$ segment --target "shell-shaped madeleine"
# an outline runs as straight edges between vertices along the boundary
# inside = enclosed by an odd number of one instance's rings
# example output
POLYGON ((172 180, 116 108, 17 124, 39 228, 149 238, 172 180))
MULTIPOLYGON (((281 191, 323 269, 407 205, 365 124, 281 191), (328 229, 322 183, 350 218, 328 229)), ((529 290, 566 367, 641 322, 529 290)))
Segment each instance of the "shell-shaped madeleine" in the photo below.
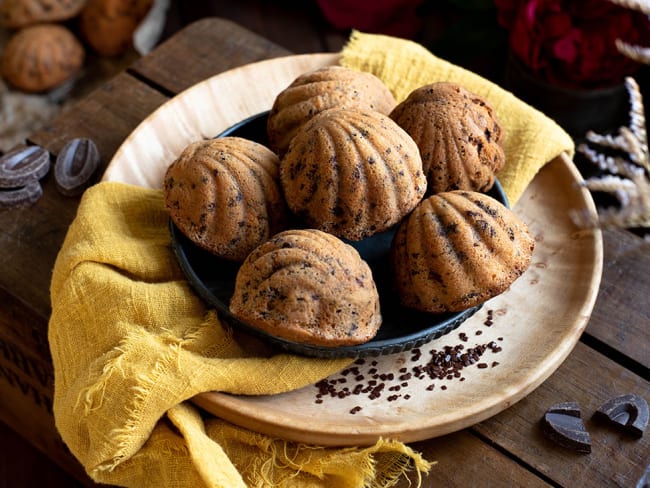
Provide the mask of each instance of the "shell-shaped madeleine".
POLYGON ((534 248, 535 242, 526 225, 515 213, 493 198, 477 192, 451 191, 433 195, 423 200, 398 229, 392 245, 391 254, 396 283, 401 302, 407 307, 430 312, 441 312, 460 311, 480 304, 506 290, 529 266, 534 248))
POLYGON ((458 84, 447 82, 440 82, 423 86, 415 90, 391 112, 390 117, 409 133, 418 145, 428 183, 428 194, 454 190, 488 191, 494 183, 495 174, 503 167, 505 160, 502 144, 504 133, 494 110, 484 98, 469 91, 458 84))
POLYGON ((236 279, 234 292, 230 304, 230 310, 237 317, 252 326, 278 337, 301 343, 333 347, 358 344, 372 340, 381 324, 379 298, 370 268, 354 248, 328 233, 312 229, 282 231, 254 250, 241 265, 236 279))
POLYGON ((267 121, 267 130, 270 147, 281 156, 285 153, 298 128, 316 114, 327 109, 337 107, 374 110, 387 114, 395 107, 396 102, 391 92, 381 80, 371 73, 358 71, 340 66, 326 66, 299 76, 286 88, 277 95, 267 121))
POLYGON ((166 207, 173 221, 180 231, 198 246, 218 256, 235 261, 242 261, 250 251, 277 232, 284 229, 287 213, 278 180, 278 156, 263 145, 239 137, 225 137, 191 143, 166 171, 163 188, 166 207))
POLYGON ((417 147, 409 135, 387 116, 378 112, 336 108, 324 111, 314 117, 298 131, 280 165, 281 183, 289 209, 309 227, 313 227, 350 240, 359 240, 387 229, 398 222, 418 204, 426 190, 426 181, 417 147))
POLYGON ((85 57, 85 51, 82 45, 71 31, 62 25, 54 24, 38 24, 21 29, 12 36, 3 50, 0 62, 0 73, 3 78, 14 87, 22 91, 33 93, 43 92, 54 88, 77 75, 82 67, 85 57))

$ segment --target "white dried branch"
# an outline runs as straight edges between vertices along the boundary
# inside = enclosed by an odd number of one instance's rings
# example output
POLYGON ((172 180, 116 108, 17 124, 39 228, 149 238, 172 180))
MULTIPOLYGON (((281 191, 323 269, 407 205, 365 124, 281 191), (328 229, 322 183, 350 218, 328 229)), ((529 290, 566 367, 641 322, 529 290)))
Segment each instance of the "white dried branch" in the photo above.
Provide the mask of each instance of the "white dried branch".
POLYGON ((590 142, 605 147, 618 150, 625 151, 627 150, 627 141, 620 133, 615 136, 609 134, 603 135, 596 133, 592 131, 588 131, 585 136, 586 140, 590 142))
POLYGON ((588 160, 595 164, 603 171, 605 171, 614 175, 621 175, 629 178, 638 171, 638 167, 621 157, 615 156, 609 156, 599 152, 592 148, 584 144, 578 145, 578 150, 586 156, 588 160))
POLYGON ((633 182, 636 189, 634 193, 628 193, 629 201, 619 209, 614 207, 605 209, 600 212, 599 220, 603 227, 622 227, 626 228, 637 227, 650 227, 650 181, 643 175, 634 176, 633 182))
POLYGON ((592 191, 606 192, 616 197, 620 205, 606 208, 599 208, 597 216, 585 211, 571 211, 571 217, 578 226, 584 228, 603 227, 621 227, 625 228, 640 227, 650 227, 650 164, 647 133, 643 102, 639 87, 633 78, 627 77, 625 81, 630 103, 630 122, 628 127, 621 127, 616 135, 601 135, 589 130, 586 136, 587 142, 606 148, 626 153, 629 160, 621 156, 605 154, 583 143, 577 148, 586 158, 608 174, 588 179, 581 185, 592 191))
POLYGON ((632 181, 622 179, 618 182, 613 182, 600 184, 592 183, 585 185, 592 189, 604 189, 615 195, 619 201, 620 207, 600 208, 597 216, 587 211, 571 211, 571 217, 576 225, 583 228, 621 228, 650 227, 650 181, 642 174, 637 174, 632 181))
POLYGON ((628 9, 635 10, 645 14, 650 15, 650 0, 609 0, 610 2, 628 9))
POLYGON ((650 48, 627 43, 620 39, 616 39, 615 43, 618 51, 625 56, 639 63, 644 64, 650 64, 650 48))
POLYGON ((632 180, 611 175, 606 175, 601 177, 596 177, 585 180, 581 185, 593 191, 601 191, 611 193, 615 193, 621 191, 636 193, 636 189, 632 180))
POLYGON ((626 88, 629 96, 630 104, 630 123, 629 128, 637 139, 645 146, 644 154, 648 155, 648 144, 644 106, 643 99, 639 86, 635 79, 631 77, 626 77, 625 82, 626 88))

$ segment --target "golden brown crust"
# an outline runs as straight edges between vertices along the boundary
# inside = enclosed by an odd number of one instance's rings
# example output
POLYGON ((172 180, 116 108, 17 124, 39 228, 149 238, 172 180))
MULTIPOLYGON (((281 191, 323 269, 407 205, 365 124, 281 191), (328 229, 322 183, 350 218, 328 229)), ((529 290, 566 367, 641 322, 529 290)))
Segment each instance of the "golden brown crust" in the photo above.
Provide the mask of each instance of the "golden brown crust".
POLYGON ((338 108, 320 112, 299 130, 280 164, 281 183, 288 206, 306 225, 352 240, 359 240, 387 229, 398 222, 416 206, 426 191, 426 183, 417 146, 409 136, 388 117, 377 112, 338 108))
POLYGON ((458 84, 446 82, 440 82, 421 87, 415 90, 391 112, 390 117, 409 133, 419 147, 430 194, 453 190, 488 191, 494 183, 495 173, 501 169, 506 161, 502 146, 504 133, 493 109, 484 98, 470 92, 458 84))
POLYGON ((165 205, 177 227, 198 246, 226 259, 242 261, 250 251, 285 226, 286 209, 278 182, 278 156, 261 144, 237 137, 225 137, 190 144, 168 168, 164 180, 165 205))
POLYGON ((19 31, 11 37, 2 54, 0 73, 7 82, 19 90, 36 93, 46 91, 54 88, 76 75, 82 67, 85 56, 85 52, 81 44, 69 30, 61 25, 51 24, 45 24, 27 27, 19 31))
POLYGON ((317 230, 307 229, 285 231, 276 235, 253 251, 240 267, 230 305, 231 312, 243 321, 274 336, 297 342, 327 347, 333 347, 360 344, 371 340, 375 335, 381 323, 378 294, 369 268, 354 248, 331 235, 317 230))
POLYGON ((285 153, 291 140, 300 126, 317 114, 327 109, 336 107, 366 110, 374 110, 384 114, 390 113, 396 103, 392 93, 380 79, 370 73, 357 71, 340 66, 328 66, 304 74, 295 79, 288 87, 278 94, 268 117, 267 128, 270 147, 281 156, 285 153))
POLYGON ((400 226, 395 237, 391 253, 396 285, 402 302, 405 306, 434 313, 465 310, 505 291, 529 266, 534 248, 535 242, 526 225, 510 210, 493 198, 477 192, 453 191, 439 193, 424 200, 400 226))
POLYGON ((0 17, 2 24, 6 27, 14 29, 20 28, 39 23, 57 22, 71 19, 79 14, 87 0, 2 0, 0 3, 0 17))
POLYGON ((79 25, 83 37, 94 51, 103 56, 115 56, 125 53, 133 44, 133 35, 139 24, 144 18, 153 4, 153 0, 89 0, 81 13, 79 25))

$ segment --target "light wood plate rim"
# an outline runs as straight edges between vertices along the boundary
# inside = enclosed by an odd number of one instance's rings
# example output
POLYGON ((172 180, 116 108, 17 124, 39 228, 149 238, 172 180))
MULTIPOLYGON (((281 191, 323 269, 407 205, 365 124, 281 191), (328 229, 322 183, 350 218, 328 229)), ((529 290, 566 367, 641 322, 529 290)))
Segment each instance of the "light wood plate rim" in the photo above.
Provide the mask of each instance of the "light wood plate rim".
MULTIPOLYGON (((309 386, 296 392, 264 397, 239 396, 216 392, 202 393, 193 398, 193 402, 213 414, 245 428, 295 441, 317 443, 321 445, 358 445, 374 443, 380 437, 412 442, 442 435, 471 426, 500 412, 530 393, 551 375, 571 352, 587 324, 597 296, 602 270, 603 245, 600 230, 576 230, 569 221, 568 212, 573 209, 597 212, 590 193, 577 185, 582 179, 574 164, 565 154, 544 167, 530 185, 514 209, 521 209, 523 220, 531 219, 533 228, 553 228, 556 223, 544 221, 550 215, 560 218, 563 235, 552 235, 554 249, 548 250, 545 240, 538 247, 546 262, 545 266, 524 275, 503 295, 494 299, 497 307, 503 302, 512 308, 514 315, 522 313, 515 304, 507 303, 511 296, 520 296, 531 288, 523 281, 534 272, 540 275, 535 280, 558 279, 550 270, 565 267, 581 280, 571 288, 572 303, 568 306, 566 323, 542 343, 543 354, 527 367, 526 374, 503 375, 507 378, 495 381, 493 394, 489 391, 470 401, 462 389, 448 394, 453 398, 440 396, 444 403, 454 400, 453 395, 458 396, 458 408, 437 412, 435 406, 425 403, 423 412, 408 411, 408 415, 379 406, 377 417, 373 421, 371 405, 369 415, 358 419, 344 418, 334 407, 330 416, 324 407, 322 417, 314 418, 314 405, 306 405, 310 397, 309 386), (551 194, 549 205, 543 194, 549 187, 548 181, 555 181, 568 195, 551 194), (566 262, 570 259, 579 259, 576 263, 566 262)), ((278 58, 251 64, 222 73, 197 84, 163 104, 137 127, 119 148, 104 174, 103 181, 117 181, 159 189, 166 168, 187 144, 199 138, 212 137, 239 121, 269 109, 276 94, 302 72, 338 62, 338 54, 321 53, 278 58), (264 84, 251 84, 251 80, 265 80, 264 84), (228 95, 228 103, 222 103, 224 94, 228 95), (247 86, 245 93, 235 87, 247 86)), ((470 318, 469 330, 480 326, 481 317, 470 318)), ((549 319, 532 317, 535 327, 549 319)), ((468 374, 468 383, 479 381, 477 372, 473 377, 468 374)), ((509 351, 516 358, 521 351, 509 351)))

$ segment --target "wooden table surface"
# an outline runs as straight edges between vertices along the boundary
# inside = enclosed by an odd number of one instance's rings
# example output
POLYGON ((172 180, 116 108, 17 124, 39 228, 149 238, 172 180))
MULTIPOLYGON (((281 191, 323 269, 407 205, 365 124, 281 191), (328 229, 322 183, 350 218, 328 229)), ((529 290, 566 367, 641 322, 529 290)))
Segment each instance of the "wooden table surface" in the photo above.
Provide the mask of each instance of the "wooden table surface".
MULTIPOLYGON (((550 378, 524 399, 494 417, 462 431, 412 445, 429 459, 438 461, 422 486, 611 486, 634 487, 650 463, 650 430, 639 440, 590 419, 593 412, 611 396, 635 392, 650 401, 649 373, 650 369, 650 243, 627 230, 604 231, 604 269, 597 301, 585 333, 568 358, 550 378), (592 454, 579 454, 557 446, 543 436, 538 423, 549 405, 569 401, 579 402, 592 439, 592 454)), ((74 218, 79 199, 59 195, 50 174, 43 180, 44 196, 32 207, 0 212, 0 393, 0 419, 87 486, 92 486, 57 434, 51 411, 53 375, 47 340, 47 323, 50 312, 49 289, 52 267, 69 225, 74 218)), ((225 19, 207 18, 187 26, 147 56, 140 59, 30 138, 28 143, 44 146, 55 156, 72 137, 90 137, 97 143, 105 166, 130 132, 148 115, 174 95, 200 81, 225 70, 259 60, 291 54, 288 50, 225 19)))

